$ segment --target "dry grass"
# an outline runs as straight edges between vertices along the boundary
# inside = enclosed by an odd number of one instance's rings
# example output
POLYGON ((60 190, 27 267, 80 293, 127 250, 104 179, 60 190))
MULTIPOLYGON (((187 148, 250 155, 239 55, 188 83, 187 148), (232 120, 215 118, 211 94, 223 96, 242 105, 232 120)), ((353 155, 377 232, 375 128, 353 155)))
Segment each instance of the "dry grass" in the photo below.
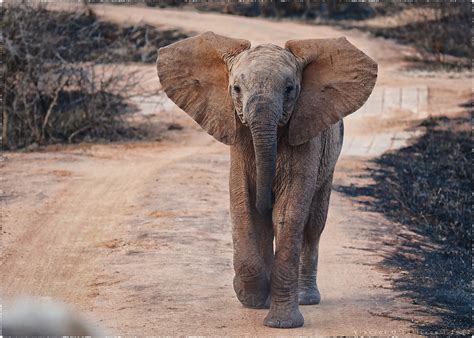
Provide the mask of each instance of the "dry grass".
POLYGON ((258 16, 278 18, 297 18, 307 20, 326 18, 337 19, 351 19, 360 20, 375 16, 376 10, 371 5, 364 3, 334 1, 316 2, 307 0, 305 1, 295 1, 283 2, 279 1, 269 2, 203 2, 193 3, 192 7, 202 11, 209 11, 218 12, 226 14, 254 17, 258 16))
POLYGON ((2 142, 4 147, 12 149, 58 142, 76 142, 84 140, 117 140, 126 137, 142 137, 144 132, 128 126, 123 117, 135 109, 129 102, 137 92, 142 96, 157 94, 139 90, 141 78, 138 73, 116 65, 100 67, 96 65, 129 62, 155 62, 158 48, 187 36, 173 30, 161 31, 146 25, 123 27, 100 21, 88 7, 78 12, 52 12, 43 7, 24 5, 3 7, 3 35, 5 46, 3 98, 4 97, 2 142))
POLYGON ((471 6, 469 2, 446 3, 441 2, 429 4, 405 4, 405 10, 396 15, 390 16, 385 20, 384 16, 361 22, 348 21, 337 23, 346 28, 355 28, 367 31, 376 36, 393 39, 400 43, 414 45, 420 54, 417 61, 415 68, 427 68, 433 70, 464 70, 471 67, 471 35, 465 33, 470 31, 471 25, 471 6))
MULTIPOLYGON (((422 305, 424 314, 437 316, 441 319, 434 325, 427 326, 420 324, 418 328, 425 334, 472 334, 471 317, 472 313, 471 288, 472 267, 471 248, 471 147, 471 114, 451 119, 444 117, 425 120, 422 124, 427 132, 410 146, 399 150, 387 153, 375 160, 375 165, 369 169, 369 174, 376 184, 361 187, 349 186, 336 188, 340 191, 354 197, 363 204, 373 210, 381 213, 398 225, 391 230, 394 238, 390 243, 390 247, 382 250, 387 252, 382 266, 407 272, 393 279, 394 286, 404 296, 412 298, 414 303, 422 305)), ((381 243, 387 234, 383 233, 374 241, 381 243)))
POLYGON ((317 24, 327 24, 341 26, 349 29, 354 28, 370 32, 374 35, 397 40, 401 43, 414 45, 420 53, 416 67, 431 70, 464 70, 470 67, 471 44, 469 31, 471 27, 471 4, 467 2, 443 2, 421 3, 385 2, 371 3, 331 1, 321 2, 304 1, 298 2, 255 2, 251 3, 231 2, 225 3, 207 2, 193 3, 192 7, 204 11, 215 11, 221 13, 253 17, 258 16, 278 18, 289 18, 317 24), (446 56, 454 56, 460 59, 454 59, 446 56))

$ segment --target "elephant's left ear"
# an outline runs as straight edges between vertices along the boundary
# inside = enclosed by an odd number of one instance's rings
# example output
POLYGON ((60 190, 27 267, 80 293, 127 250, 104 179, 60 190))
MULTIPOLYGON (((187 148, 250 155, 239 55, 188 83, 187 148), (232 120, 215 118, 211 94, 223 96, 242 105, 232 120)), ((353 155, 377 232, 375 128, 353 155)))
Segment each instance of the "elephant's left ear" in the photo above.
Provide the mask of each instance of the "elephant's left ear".
POLYGON ((325 39, 291 40, 286 42, 285 48, 292 52, 302 64, 303 68, 301 91, 289 124, 289 142, 293 145, 298 145, 306 142, 331 125, 360 108, 368 98, 375 84, 377 76, 377 63, 354 46, 344 38, 337 39, 325 39))

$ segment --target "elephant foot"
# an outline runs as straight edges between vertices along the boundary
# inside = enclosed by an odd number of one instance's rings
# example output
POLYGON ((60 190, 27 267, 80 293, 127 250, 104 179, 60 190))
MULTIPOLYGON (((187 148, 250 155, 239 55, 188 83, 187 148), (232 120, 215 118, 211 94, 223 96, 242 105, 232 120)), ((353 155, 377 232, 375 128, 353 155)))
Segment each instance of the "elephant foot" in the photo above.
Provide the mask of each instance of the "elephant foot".
POLYGON ((320 293, 318 289, 317 288, 313 288, 311 289, 303 290, 299 290, 298 296, 300 305, 312 305, 319 304, 321 299, 320 293))
POLYGON ((295 328, 303 326, 304 322, 304 318, 298 308, 294 308, 289 310, 287 309, 271 309, 267 316, 265 318, 263 324, 266 326, 276 328, 295 328))
POLYGON ((234 287, 237 297, 242 304, 246 307, 257 309, 264 309, 270 307, 269 286, 269 280, 265 277, 257 278, 251 283, 245 283, 237 276, 235 276, 233 281, 234 287))

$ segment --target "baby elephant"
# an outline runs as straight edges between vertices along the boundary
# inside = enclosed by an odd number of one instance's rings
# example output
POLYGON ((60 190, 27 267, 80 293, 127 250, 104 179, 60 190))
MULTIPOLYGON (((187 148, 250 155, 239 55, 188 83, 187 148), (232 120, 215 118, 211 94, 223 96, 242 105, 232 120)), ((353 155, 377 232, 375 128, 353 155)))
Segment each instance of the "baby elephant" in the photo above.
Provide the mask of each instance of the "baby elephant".
POLYGON ((208 32, 159 49, 157 64, 159 78, 166 94, 209 133, 219 141, 231 146, 230 196, 234 251, 234 289, 242 305, 253 308, 271 308, 263 323, 271 327, 287 328, 303 326, 304 320, 298 305, 318 304, 320 300, 316 279, 319 239, 326 221, 334 169, 343 141, 343 117, 357 110, 368 98, 375 84, 378 64, 343 38, 328 39, 290 40, 282 48, 268 43, 250 48, 250 41, 229 38, 208 32))

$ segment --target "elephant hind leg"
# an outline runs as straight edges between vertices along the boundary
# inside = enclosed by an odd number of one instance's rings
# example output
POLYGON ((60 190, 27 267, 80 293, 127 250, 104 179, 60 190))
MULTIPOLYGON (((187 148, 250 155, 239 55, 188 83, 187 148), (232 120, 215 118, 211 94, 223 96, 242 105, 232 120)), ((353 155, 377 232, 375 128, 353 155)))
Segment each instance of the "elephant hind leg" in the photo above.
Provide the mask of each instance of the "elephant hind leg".
POLYGON ((306 305, 319 304, 321 297, 317 285, 317 274, 318 258, 319 240, 326 223, 332 184, 332 175, 316 192, 313 198, 310 215, 304 231, 302 251, 300 257, 298 288, 299 305, 306 305))
POLYGON ((319 304, 321 299, 320 293, 318 288, 316 279, 317 269, 318 249, 316 243, 316 248, 312 247, 308 245, 304 244, 305 249, 303 251, 301 255, 305 257, 301 259, 300 266, 298 286, 298 299, 300 305, 310 305, 319 304))

